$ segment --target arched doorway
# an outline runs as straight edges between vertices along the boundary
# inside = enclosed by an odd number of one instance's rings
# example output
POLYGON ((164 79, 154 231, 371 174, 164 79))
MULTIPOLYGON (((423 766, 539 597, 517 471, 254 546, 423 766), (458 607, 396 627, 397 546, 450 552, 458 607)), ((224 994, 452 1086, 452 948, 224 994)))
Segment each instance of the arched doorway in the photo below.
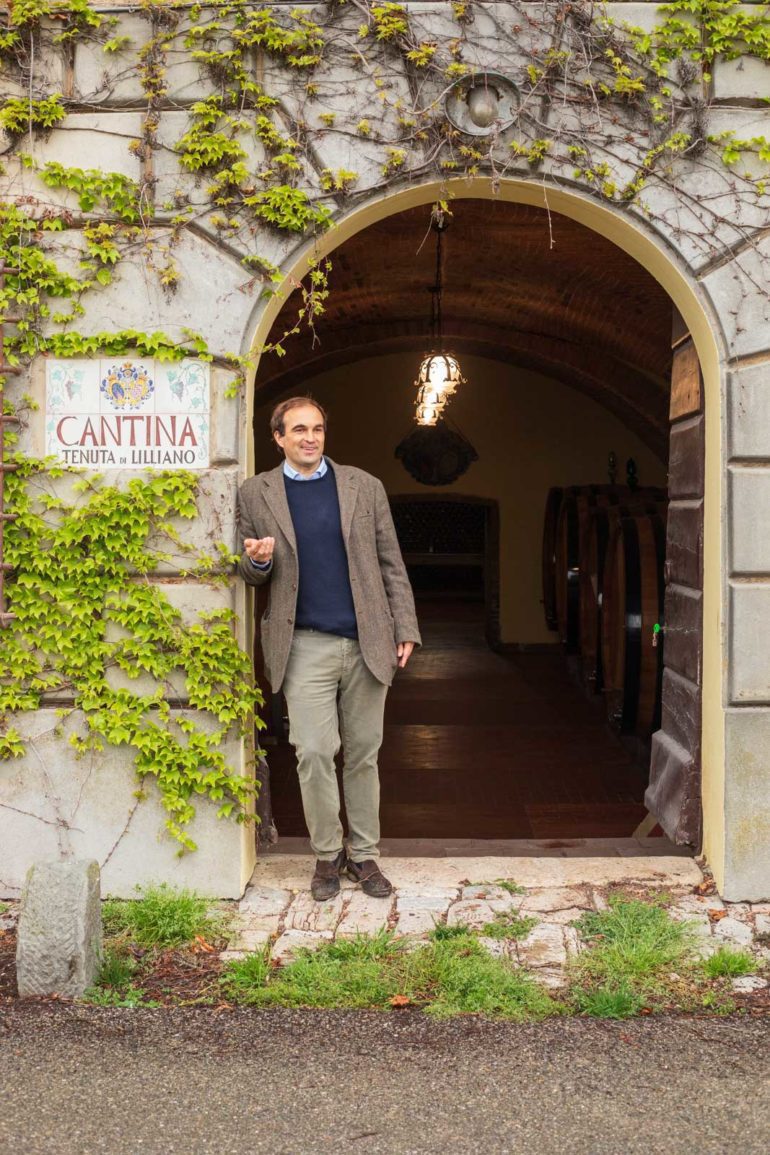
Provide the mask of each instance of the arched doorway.
MULTIPOLYGON (((575 196, 564 200, 572 215, 557 215, 554 208, 473 197, 455 200, 452 247, 460 252, 447 274, 447 301, 451 301, 453 277, 460 288, 455 316, 447 316, 446 329, 457 351, 529 375, 530 394, 561 388, 594 411, 626 430, 637 460, 645 458, 643 479, 659 483, 666 475, 672 352, 672 291, 679 277, 673 270, 665 291, 636 259, 644 248, 649 262, 660 253, 626 223, 603 211, 602 233, 593 232, 580 220, 594 209, 575 196)), ((312 348, 297 341, 278 366, 264 359, 258 371, 256 404, 264 406, 274 397, 296 391, 299 384, 330 388, 330 375, 347 376, 346 412, 355 418, 355 364, 368 387, 373 387, 373 354, 377 354, 382 368, 387 357, 401 400, 400 433, 410 420, 411 382, 406 362, 418 358, 425 334, 427 273, 415 272, 415 255, 428 223, 425 208, 396 212, 395 198, 370 208, 382 218, 337 247, 329 313, 318 325, 319 343, 312 348)), ((362 421, 358 441, 362 459, 351 462, 371 469, 373 439, 384 436, 392 453, 396 430, 362 421)), ((519 650, 547 644, 543 637, 521 635, 510 605, 502 604, 503 643, 519 650)), ((579 472, 560 474, 562 484, 600 480, 605 459, 593 445, 593 475, 579 472)), ((704 333, 703 314, 680 292, 680 305, 690 308, 689 326, 704 333)), ((619 435, 603 429, 603 444, 625 461, 626 450, 611 441, 619 435)), ((698 840, 692 826, 678 834, 691 844, 698 840)), ((579 464, 564 451, 562 465, 579 471, 579 464)), ((694 680, 699 694, 703 683, 699 658, 694 680)), ((553 484, 559 483, 551 459, 547 462, 553 484)), ((531 201, 539 195, 527 187, 523 199, 531 201)), ((423 204, 431 202, 428 190, 418 191, 423 204)), ((705 365, 715 351, 707 341, 705 365)), ((401 200, 419 199, 412 189, 401 200)), ((702 462, 705 447, 695 448, 702 462)), ((258 459, 257 469, 272 462, 258 459)))

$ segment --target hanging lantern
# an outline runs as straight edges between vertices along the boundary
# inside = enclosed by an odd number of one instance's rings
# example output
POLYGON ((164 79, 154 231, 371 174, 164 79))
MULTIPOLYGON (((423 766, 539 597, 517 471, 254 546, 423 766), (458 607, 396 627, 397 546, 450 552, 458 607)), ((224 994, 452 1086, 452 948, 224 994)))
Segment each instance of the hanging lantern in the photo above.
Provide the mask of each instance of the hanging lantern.
POLYGON ((416 420, 418 425, 434 426, 441 417, 448 400, 456 392, 458 385, 466 383, 456 357, 443 351, 442 316, 441 309, 442 287, 442 235, 448 224, 444 214, 437 206, 432 213, 431 225, 436 233, 436 283, 431 287, 432 301, 431 326, 433 342, 438 349, 423 358, 414 384, 417 389, 416 420))

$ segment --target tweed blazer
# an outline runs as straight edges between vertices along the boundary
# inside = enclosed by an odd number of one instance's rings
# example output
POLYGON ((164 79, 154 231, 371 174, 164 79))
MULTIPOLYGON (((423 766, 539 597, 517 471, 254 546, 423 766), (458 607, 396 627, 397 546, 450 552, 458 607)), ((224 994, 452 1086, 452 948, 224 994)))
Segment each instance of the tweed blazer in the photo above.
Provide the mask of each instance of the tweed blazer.
MULTIPOLYGON (((380 480, 357 468, 337 464, 326 458, 335 475, 339 500, 342 533, 346 549, 361 652, 367 666, 378 681, 390 686, 397 667, 396 643, 410 641, 421 644, 412 591, 400 551, 385 490, 380 480)), ((293 639, 299 575, 296 540, 285 488, 283 464, 245 480, 239 490, 239 546, 245 538, 274 537, 275 543, 271 568, 262 571, 254 567, 244 550, 238 566, 245 582, 256 587, 269 582, 269 600, 260 624, 265 671, 273 690, 277 692, 283 681, 293 639)))

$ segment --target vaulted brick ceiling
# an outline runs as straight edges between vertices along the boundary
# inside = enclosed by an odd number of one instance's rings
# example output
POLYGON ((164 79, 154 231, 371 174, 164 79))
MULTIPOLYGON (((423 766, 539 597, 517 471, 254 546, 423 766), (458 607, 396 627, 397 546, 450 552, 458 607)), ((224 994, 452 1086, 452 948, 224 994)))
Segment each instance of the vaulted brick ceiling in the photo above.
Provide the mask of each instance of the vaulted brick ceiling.
MULTIPOLYGON (((640 265, 606 239, 566 217, 528 206, 477 200, 454 200, 450 227, 444 235, 443 313, 445 342, 459 353, 470 352, 541 371, 590 395, 640 434, 650 446, 662 454, 666 446, 672 305, 666 293, 640 265)), ((265 354, 260 364, 256 387, 264 400, 307 383, 312 376, 335 366, 382 353, 426 349, 435 259, 435 235, 426 236, 430 211, 427 206, 394 215, 361 232, 334 251, 327 310, 316 323, 317 344, 306 331, 287 340, 285 358, 265 354)), ((298 299, 289 298, 274 326, 274 336, 290 327, 297 315, 298 299)))

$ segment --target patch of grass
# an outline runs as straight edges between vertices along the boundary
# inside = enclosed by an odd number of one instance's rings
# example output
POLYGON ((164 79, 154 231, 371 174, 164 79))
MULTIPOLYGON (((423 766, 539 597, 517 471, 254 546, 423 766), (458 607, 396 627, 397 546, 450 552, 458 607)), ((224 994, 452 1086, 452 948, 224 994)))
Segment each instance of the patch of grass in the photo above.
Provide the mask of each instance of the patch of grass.
POLYGON ((645 1003, 644 997, 626 980, 622 980, 616 984, 606 984, 598 987, 578 988, 575 992, 575 1004, 578 1011, 589 1016, 601 1018, 622 1019, 628 1018, 639 1013, 645 1003))
POLYGON ((386 1009, 392 1006, 417 1005, 430 1014, 442 1017, 463 1013, 477 1013, 513 1019, 536 1019, 557 1012, 557 1004, 531 977, 511 964, 492 958, 466 929, 439 926, 426 944, 407 951, 405 942, 388 932, 325 944, 316 951, 303 951, 291 965, 271 970, 264 956, 254 956, 228 965, 220 980, 224 996, 234 1001, 252 1005, 324 1008, 386 1009))
MULTIPOLYGON (((350 938, 340 938, 330 943, 324 948, 330 958, 338 961, 388 959, 403 952, 405 940, 396 938, 393 932, 384 927, 372 935, 358 934, 350 938)), ((440 928, 436 927, 434 933, 440 928)))
POLYGON ((223 996, 230 1001, 245 1005, 261 1001, 260 993, 270 972, 270 965, 266 951, 259 953, 248 954, 244 959, 230 961, 223 970, 219 980, 223 996))
POLYGON ((172 888, 165 883, 148 888, 138 900, 124 901, 108 900, 103 903, 102 912, 103 927, 106 937, 128 936, 137 944, 148 947, 172 947, 190 943, 199 935, 204 939, 221 937, 224 932, 224 917, 211 912, 209 901, 189 890, 172 888))
POLYGON ((497 879, 494 884, 513 895, 521 895, 527 892, 525 888, 514 881, 509 879, 497 879))
POLYGON ((428 938, 434 941, 443 941, 468 935, 469 929, 465 926, 457 924, 456 925, 440 924, 435 925, 433 930, 429 933, 428 938))
POLYGON ((749 952, 727 946, 721 946, 714 954, 702 961, 701 966, 709 978, 730 977, 737 977, 754 973, 758 968, 758 963, 749 952))
POLYGON ((633 978, 672 969, 685 957, 693 939, 692 932, 686 923, 674 922, 663 907, 638 900, 627 900, 612 898, 608 910, 600 912, 587 912, 574 924, 590 948, 579 960, 580 968, 587 973, 601 976, 610 975, 619 979, 623 977, 633 978))
POLYGON ((137 964, 134 959, 113 949, 108 948, 104 954, 96 983, 100 987, 123 988, 129 986, 137 970, 137 964))
POLYGON ((0 901, 0 915, 5 914, 10 908, 10 904, 0 901))
POLYGON ((157 1007, 161 1005, 158 1001, 147 998, 145 993, 141 988, 130 985, 122 990, 118 990, 111 987, 97 987, 91 988, 84 993, 82 1000, 92 1005, 110 1007, 127 1007, 131 1008, 144 1007, 157 1007))
POLYGON ((559 1006, 541 986, 525 971, 490 955, 473 936, 435 942, 413 953, 408 960, 412 973, 413 1001, 425 1000, 425 1012, 442 1019, 456 1014, 479 1013, 489 1016, 515 1020, 541 1019, 558 1012, 559 1006))
POLYGON ((666 1003, 672 983, 682 981, 674 972, 692 967, 687 957, 693 942, 693 931, 687 924, 673 921, 662 905, 612 895, 607 911, 585 913, 575 924, 589 948, 571 964, 571 997, 576 1008, 583 1013, 618 1018, 629 1017, 645 1007, 653 1009, 666 1003))
POLYGON ((531 916, 520 916, 512 912, 498 913, 494 920, 483 925, 479 933, 483 936, 497 939, 512 940, 520 940, 526 938, 536 924, 538 920, 531 916))

